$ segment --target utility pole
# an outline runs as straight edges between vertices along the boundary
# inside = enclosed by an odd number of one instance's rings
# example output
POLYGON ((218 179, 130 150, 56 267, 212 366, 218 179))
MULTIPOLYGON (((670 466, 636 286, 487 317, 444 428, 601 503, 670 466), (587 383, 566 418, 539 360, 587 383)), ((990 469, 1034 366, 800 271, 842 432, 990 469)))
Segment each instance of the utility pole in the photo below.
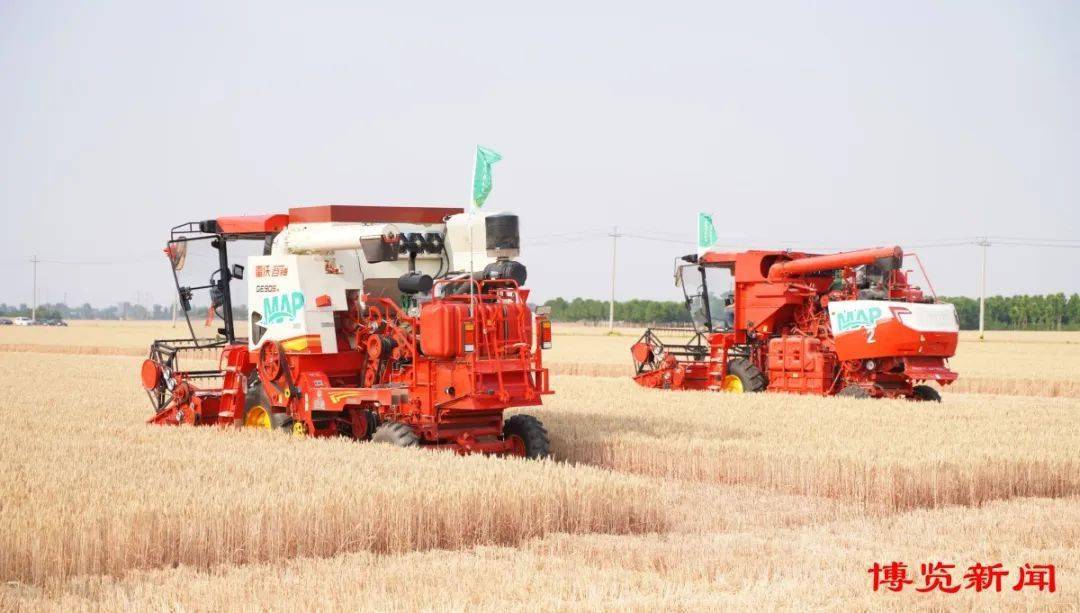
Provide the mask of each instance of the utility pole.
POLYGON ((979 341, 984 340, 985 320, 985 307, 986 289, 987 267, 987 248, 991 245, 987 237, 981 237, 976 244, 981 247, 982 251, 981 272, 981 286, 979 306, 979 341))
POLYGON ((612 245, 613 249, 612 254, 612 268, 611 291, 611 296, 609 306, 609 333, 614 333, 614 314, 615 294, 616 272, 617 240, 621 235, 617 232, 617 225, 609 235, 613 240, 612 245))
POLYGON ((36 323, 37 293, 37 265, 39 262, 38 256, 34 255, 31 260, 33 264, 33 285, 32 308, 32 315, 31 320, 36 323))

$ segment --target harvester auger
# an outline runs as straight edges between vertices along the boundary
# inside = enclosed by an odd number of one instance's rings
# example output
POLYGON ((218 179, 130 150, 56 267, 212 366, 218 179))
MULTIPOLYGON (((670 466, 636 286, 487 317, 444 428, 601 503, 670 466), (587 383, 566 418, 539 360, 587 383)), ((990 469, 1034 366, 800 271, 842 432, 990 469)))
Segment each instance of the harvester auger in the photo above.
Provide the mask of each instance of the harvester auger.
POLYGON ((209 290, 211 309, 224 323, 213 338, 198 338, 188 317, 191 338, 154 341, 140 376, 156 410, 149 423, 233 426, 278 429, 309 436, 345 436, 406 446, 422 445, 453 450, 541 458, 549 455, 548 433, 536 417, 520 414, 504 419, 505 409, 541 405, 541 396, 552 393, 541 353, 551 345, 551 323, 543 312, 527 305, 526 268, 514 259, 519 253, 518 217, 501 213, 464 214, 461 209, 418 207, 330 206, 293 208, 288 214, 220 218, 173 227, 167 250, 183 312, 189 313, 194 290, 209 290), (184 268, 189 245, 204 241, 215 253, 209 284, 182 286, 177 272, 184 268), (247 277, 248 338, 236 336, 230 281, 247 277), (262 242, 262 255, 248 256, 246 267, 229 263, 228 245, 245 240, 262 242), (218 352, 218 368, 182 370, 178 357, 206 351, 218 352))
POLYGON ((676 284, 682 286, 694 329, 656 328, 647 330, 632 348, 636 381, 645 387, 743 392, 773 391, 804 394, 902 398, 940 401, 939 391, 923 382, 933 381, 945 386, 958 378, 946 362, 956 351, 959 329, 954 306, 926 296, 920 288, 909 284, 909 271, 902 270, 904 252, 899 246, 825 255, 781 251, 711 252, 684 256, 676 263, 676 284), (719 277, 725 274, 733 290, 715 296, 712 285, 725 285, 719 277), (670 342, 673 334, 692 333, 690 342, 670 342))

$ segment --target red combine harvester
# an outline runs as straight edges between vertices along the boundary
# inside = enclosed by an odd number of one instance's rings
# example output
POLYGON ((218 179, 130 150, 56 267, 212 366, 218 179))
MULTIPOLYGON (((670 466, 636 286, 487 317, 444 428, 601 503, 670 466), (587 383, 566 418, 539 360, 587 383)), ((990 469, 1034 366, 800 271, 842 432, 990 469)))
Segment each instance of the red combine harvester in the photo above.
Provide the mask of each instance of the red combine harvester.
POLYGON ((804 394, 902 398, 941 401, 937 389, 920 383, 933 380, 944 386, 956 380, 957 374, 948 368, 947 359, 955 354, 959 331, 954 306, 925 296, 921 289, 909 284, 909 271, 901 270, 904 254, 899 246, 825 255, 816 255, 786 251, 707 252, 682 257, 676 268, 676 284, 682 287, 695 329, 657 328, 647 330, 632 348, 637 382, 644 387, 742 392, 772 391, 804 394), (690 342, 674 343, 665 341, 672 333, 692 332, 690 342), (733 288, 719 296, 711 292, 718 286, 733 288))
POLYGON ((156 410, 149 423, 256 427, 312 436, 341 435, 407 446, 425 445, 465 453, 476 452, 541 458, 549 455, 548 434, 537 418, 522 414, 503 419, 506 408, 540 405, 543 394, 550 394, 548 372, 542 365, 542 350, 551 346, 551 326, 545 314, 529 307, 525 266, 514 260, 520 247, 516 215, 423 207, 330 206, 294 208, 287 214, 252 217, 227 217, 175 226, 167 246, 182 310, 190 312, 194 291, 209 290, 209 321, 218 316, 224 322, 214 338, 198 338, 188 317, 191 338, 155 341, 140 376, 156 410), (199 244, 207 249, 213 272, 204 285, 182 285, 179 275, 199 244), (247 277, 248 337, 236 336, 230 281, 247 277), (219 353, 218 368, 183 370, 179 360, 208 350, 219 353), (246 240, 263 254, 248 256, 246 266, 230 264, 229 246, 246 240))

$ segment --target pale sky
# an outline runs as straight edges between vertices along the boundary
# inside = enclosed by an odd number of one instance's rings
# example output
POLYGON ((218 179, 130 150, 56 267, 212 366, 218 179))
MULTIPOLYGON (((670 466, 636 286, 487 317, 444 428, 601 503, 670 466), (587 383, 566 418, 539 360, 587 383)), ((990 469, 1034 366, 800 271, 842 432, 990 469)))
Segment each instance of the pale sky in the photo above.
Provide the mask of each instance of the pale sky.
MULTIPOLYGON (((537 297, 607 297, 611 271, 610 226, 631 234, 618 242, 618 298, 678 299, 670 278, 672 258, 692 250, 697 212, 713 212, 722 243, 763 247, 844 247, 935 244, 982 235, 1080 241, 1080 4, 1064 2, 855 2, 849 3, 635 2, 386 2, 115 2, 73 3, 0 0, 0 302, 31 302, 31 255, 58 262, 39 265, 39 300, 102 305, 124 300, 172 302, 171 278, 161 250, 171 225, 224 215, 271 213, 309 204, 466 204, 475 144, 500 151, 489 207, 520 214, 529 282, 537 297)), ((990 293, 1080 292, 1079 248, 1033 248, 999 243, 989 249, 990 293)), ((980 251, 973 246, 919 248, 938 293, 977 294, 980 251)))

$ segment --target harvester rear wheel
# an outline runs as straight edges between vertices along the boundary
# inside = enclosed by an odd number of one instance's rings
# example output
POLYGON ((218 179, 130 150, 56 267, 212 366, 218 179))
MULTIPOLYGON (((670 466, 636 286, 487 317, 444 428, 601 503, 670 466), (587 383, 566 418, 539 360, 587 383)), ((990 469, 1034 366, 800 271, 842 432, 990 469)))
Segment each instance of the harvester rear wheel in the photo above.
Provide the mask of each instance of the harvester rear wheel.
POLYGON ((857 384, 850 384, 845 387, 837 394, 838 396, 856 398, 871 398, 871 393, 863 387, 857 384))
POLYGON ((755 364, 746 358, 734 358, 728 362, 726 375, 721 383, 721 390, 737 393, 759 392, 765 390, 767 383, 765 376, 755 364))
POLYGON ((379 426, 375 431, 372 440, 379 443, 388 443, 400 447, 414 447, 419 445, 419 438, 409 426, 403 423, 394 421, 389 421, 379 426))
POLYGON ((940 392, 936 389, 927 385, 918 385, 913 387, 913 394, 912 399, 918 401, 941 402, 942 398, 940 392))
POLYGON ((511 454, 531 459, 543 459, 550 456, 550 444, 547 431, 540 420, 531 415, 519 414, 505 420, 503 430, 504 438, 512 443, 511 454))

